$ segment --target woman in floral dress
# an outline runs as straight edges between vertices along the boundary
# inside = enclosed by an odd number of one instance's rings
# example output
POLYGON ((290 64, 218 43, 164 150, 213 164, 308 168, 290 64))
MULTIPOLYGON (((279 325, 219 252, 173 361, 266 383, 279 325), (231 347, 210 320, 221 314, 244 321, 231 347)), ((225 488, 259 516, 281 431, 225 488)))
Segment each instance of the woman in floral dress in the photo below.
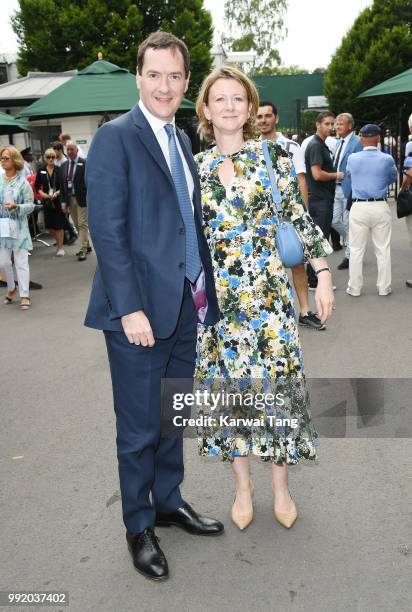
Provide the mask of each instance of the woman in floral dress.
MULTIPOLYGON (((236 68, 222 67, 206 77, 199 94, 197 107, 202 133, 216 145, 197 155, 196 160, 201 183, 204 231, 211 251, 221 318, 217 324, 209 327, 199 326, 196 370, 195 375, 198 385, 211 389, 220 380, 225 388, 240 387, 247 390, 258 384, 261 390, 287 390, 283 413, 296 418, 299 424, 295 429, 271 426, 228 428, 215 423, 199 430, 200 453, 205 456, 219 455, 231 461, 236 481, 236 494, 231 514, 233 521, 242 530, 253 520, 252 487, 248 455, 253 454, 272 462, 272 485, 275 498, 274 507, 275 517, 286 527, 292 526, 297 516, 296 507, 289 494, 287 465, 297 463, 300 458, 312 459, 316 458, 315 433, 311 423, 303 367, 302 356, 288 276, 275 246, 276 211, 260 140, 251 140, 255 133, 254 122, 258 107, 258 95, 253 83, 236 68)), ((319 274, 316 301, 319 316, 323 324, 329 317, 334 306, 331 276, 325 257, 332 249, 303 207, 293 166, 287 152, 275 143, 269 143, 270 156, 282 198, 283 215, 290 219, 302 240, 305 257, 319 274)), ((267 416, 271 411, 267 405, 260 406, 253 416, 267 416)))

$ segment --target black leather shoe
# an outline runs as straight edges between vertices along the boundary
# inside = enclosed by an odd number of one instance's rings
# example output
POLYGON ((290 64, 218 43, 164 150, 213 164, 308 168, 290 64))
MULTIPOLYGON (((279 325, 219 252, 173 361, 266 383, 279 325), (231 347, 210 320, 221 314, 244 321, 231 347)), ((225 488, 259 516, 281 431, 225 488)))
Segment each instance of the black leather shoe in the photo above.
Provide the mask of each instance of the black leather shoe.
POLYGON ((166 513, 156 512, 156 526, 167 527, 173 525, 182 528, 187 532, 194 535, 219 535, 223 533, 224 529, 224 525, 220 522, 218 520, 197 514, 195 510, 188 504, 186 504, 172 513, 166 513))
POLYGON ((87 254, 85 250, 81 250, 78 255, 78 261, 85 261, 87 258, 87 254))
POLYGON ((136 534, 132 534, 126 531, 126 538, 135 569, 141 574, 147 578, 154 580, 165 580, 169 575, 168 564, 164 554, 159 545, 158 540, 152 528, 146 528, 143 532, 136 534))
POLYGON ((79 252, 76 253, 76 256, 79 256, 80 255, 82 251, 84 251, 88 254, 92 252, 92 248, 93 247, 89 246, 87 247, 85 248, 87 249, 82 248, 79 252))
POLYGON ((42 289, 42 285, 40 283, 36 283, 36 282, 30 280, 29 284, 29 288, 34 290, 38 290, 42 289))
POLYGON ((342 261, 337 267, 338 270, 348 269, 349 267, 349 259, 345 257, 342 261))

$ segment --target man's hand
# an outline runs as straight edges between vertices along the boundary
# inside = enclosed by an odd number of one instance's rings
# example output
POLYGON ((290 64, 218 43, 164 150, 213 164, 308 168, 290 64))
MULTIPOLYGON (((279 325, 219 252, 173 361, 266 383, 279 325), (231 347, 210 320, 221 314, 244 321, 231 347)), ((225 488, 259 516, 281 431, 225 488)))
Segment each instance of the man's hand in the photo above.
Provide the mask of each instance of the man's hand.
POLYGON ((319 274, 318 279, 318 283, 315 295, 315 298, 317 313, 323 325, 331 316, 334 305, 334 295, 332 285, 332 277, 330 272, 324 271, 319 274))
POLYGON ((145 347, 150 347, 154 346, 155 342, 152 330, 149 321, 144 312, 142 310, 125 315, 121 318, 123 328, 129 342, 137 345, 141 345, 145 347))
POLYGON ((336 180, 340 182, 344 179, 345 174, 342 172, 337 172, 336 175, 336 180))

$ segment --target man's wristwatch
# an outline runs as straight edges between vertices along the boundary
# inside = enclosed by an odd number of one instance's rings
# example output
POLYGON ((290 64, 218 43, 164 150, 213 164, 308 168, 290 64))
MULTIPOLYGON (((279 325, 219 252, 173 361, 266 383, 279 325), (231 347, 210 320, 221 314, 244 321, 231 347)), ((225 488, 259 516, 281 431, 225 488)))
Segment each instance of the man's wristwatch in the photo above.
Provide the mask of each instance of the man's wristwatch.
POLYGON ((325 267, 320 269, 316 271, 315 272, 316 276, 318 276, 321 272, 328 271, 330 274, 331 272, 331 271, 329 267, 325 267))

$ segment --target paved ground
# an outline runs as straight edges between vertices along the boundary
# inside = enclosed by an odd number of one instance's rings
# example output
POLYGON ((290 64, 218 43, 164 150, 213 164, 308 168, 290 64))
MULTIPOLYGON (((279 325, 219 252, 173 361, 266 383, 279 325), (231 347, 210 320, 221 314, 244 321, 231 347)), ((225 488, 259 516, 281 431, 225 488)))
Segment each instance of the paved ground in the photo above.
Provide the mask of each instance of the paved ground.
MULTIPOLYGON (((117 477, 111 390, 102 335, 81 326, 95 264, 94 256, 84 263, 76 262, 72 246, 67 257, 56 260, 49 249, 37 244, 31 262, 32 278, 44 284, 44 290, 32 292, 33 309, 25 314, 15 306, 0 306, 1 422, 0 518, 1 530, 0 589, 70 591, 69 608, 72 612, 179 612, 246 610, 292 612, 408 612, 411 608, 411 442, 409 381, 390 381, 385 388, 398 422, 395 428, 384 428, 379 417, 368 421, 368 427, 360 432, 353 417, 342 418, 348 438, 320 438, 320 463, 311 466, 299 465, 291 469, 291 488, 300 512, 300 519, 289 533, 272 519, 269 467, 254 461, 253 469, 256 492, 256 520, 245 533, 239 533, 227 518, 234 490, 229 466, 197 457, 194 440, 186 440, 186 464, 185 497, 197 507, 226 521, 226 532, 220 539, 195 538, 173 529, 158 530, 172 570, 169 582, 154 585, 134 572, 124 541, 117 477)), ((403 222, 395 221, 393 251, 393 295, 382 299, 376 295, 374 259, 370 249, 366 259, 365 295, 355 299, 345 294, 347 272, 335 272, 336 312, 325 333, 303 330, 302 336, 307 374, 315 378, 375 377, 405 379, 411 374, 412 334, 410 323, 412 292, 405 287, 404 279, 412 276, 412 256, 403 222)), ((332 412, 339 415, 341 397, 336 397, 332 412)), ((330 257, 334 268, 341 259, 341 252, 330 257)))

